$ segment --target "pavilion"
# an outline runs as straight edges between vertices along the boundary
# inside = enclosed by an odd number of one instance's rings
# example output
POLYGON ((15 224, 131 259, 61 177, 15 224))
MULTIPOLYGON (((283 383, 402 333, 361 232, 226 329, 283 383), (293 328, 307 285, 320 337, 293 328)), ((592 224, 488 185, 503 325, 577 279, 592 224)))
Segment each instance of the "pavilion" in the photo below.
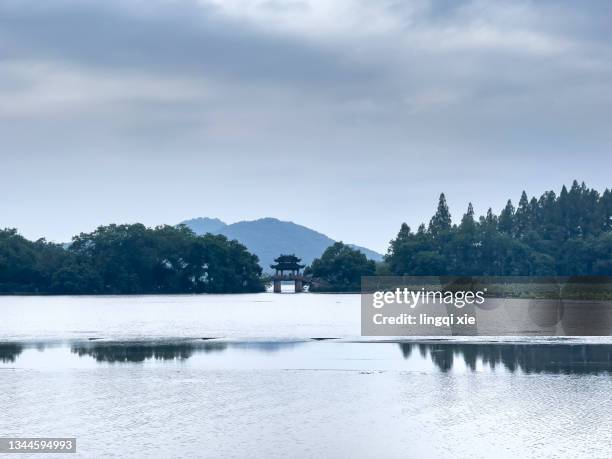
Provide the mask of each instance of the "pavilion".
POLYGON ((278 258, 274 259, 275 264, 269 266, 275 270, 275 274, 272 276, 274 288, 273 289, 274 293, 281 293, 281 287, 282 281, 294 281, 294 291, 298 293, 303 291, 304 278, 300 271, 306 266, 300 263, 301 259, 294 254, 288 255, 281 254, 278 258))

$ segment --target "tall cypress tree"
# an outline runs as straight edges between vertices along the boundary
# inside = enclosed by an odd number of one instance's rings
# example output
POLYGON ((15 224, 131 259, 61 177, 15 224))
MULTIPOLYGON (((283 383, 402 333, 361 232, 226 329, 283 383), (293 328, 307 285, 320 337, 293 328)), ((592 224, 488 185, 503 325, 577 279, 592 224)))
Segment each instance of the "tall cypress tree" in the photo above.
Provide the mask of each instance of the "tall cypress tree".
POLYGON ((509 199, 505 207, 500 214, 498 221, 498 225, 499 231, 505 234, 510 235, 514 234, 514 220, 515 210, 511 200, 509 199))
POLYGON ((412 234, 411 229, 406 223, 402 223, 400 230, 397 237, 397 241, 400 242, 407 242, 412 234))
POLYGON ((467 210, 465 214, 463 215, 459 230, 464 232, 471 231, 475 230, 476 224, 474 218, 474 211, 472 203, 470 202, 467 210))
POLYGON ((452 221, 444 193, 441 193, 436 213, 435 214, 430 221, 428 231, 434 238, 438 236, 442 233, 450 230, 452 221))
POLYGON ((526 192, 523 191, 520 199, 518 207, 515 214, 515 235, 518 239, 524 237, 528 229, 529 225, 529 203, 526 192))
POLYGON ((390 241, 389 253, 391 254, 396 253, 401 246, 410 240, 411 237, 413 236, 410 227, 406 223, 402 223, 400 230, 397 235, 396 239, 390 241))
POLYGON ((493 212, 490 206, 487 211, 486 216, 480 218, 480 225, 483 230, 488 233, 494 232, 497 229, 498 219, 493 212))
POLYGON ((557 238, 557 234, 560 223, 559 213, 557 211, 557 200, 554 191, 547 191, 539 198, 537 212, 536 227, 541 238, 548 240, 553 240, 557 238))
POLYGON ((557 241, 558 242, 566 241, 565 240, 570 237, 569 209, 569 193, 565 185, 563 185, 559 197, 557 204, 557 210, 559 221, 559 232, 560 236, 557 241))

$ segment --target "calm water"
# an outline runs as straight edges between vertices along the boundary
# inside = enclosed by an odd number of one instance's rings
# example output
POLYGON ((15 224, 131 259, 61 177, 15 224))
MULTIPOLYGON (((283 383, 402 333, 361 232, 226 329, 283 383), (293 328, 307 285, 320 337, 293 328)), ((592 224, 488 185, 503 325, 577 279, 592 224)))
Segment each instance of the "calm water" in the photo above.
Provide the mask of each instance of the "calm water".
POLYGON ((216 295, 61 297, 0 297, 0 309, 3 319, 0 323, 0 340, 51 340, 99 338, 121 340, 177 337, 186 338, 217 337, 246 340, 253 339, 286 339, 320 337, 356 338, 360 333, 360 295, 266 294, 216 295))
POLYGON ((0 368, 0 436, 78 437, 78 456, 87 457, 571 457, 609 457, 612 436, 612 345, 602 341, 533 341, 497 343, 440 342, 398 343, 353 342, 359 333, 359 297, 348 295, 258 295, 171 297, 0 298, 0 368))

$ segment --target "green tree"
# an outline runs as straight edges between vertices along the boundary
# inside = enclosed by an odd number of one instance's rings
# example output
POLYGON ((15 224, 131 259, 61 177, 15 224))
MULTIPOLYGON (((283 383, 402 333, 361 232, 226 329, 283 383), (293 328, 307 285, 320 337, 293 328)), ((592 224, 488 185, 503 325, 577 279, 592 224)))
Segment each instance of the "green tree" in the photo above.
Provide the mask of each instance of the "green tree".
POLYGON ((529 203, 526 192, 523 191, 514 217, 515 227, 515 236, 520 239, 525 236, 529 228, 530 218, 530 214, 529 203))
POLYGON ((0 292, 9 293, 53 293, 54 279, 70 262, 69 256, 59 244, 49 243, 42 239, 32 242, 19 235, 16 229, 0 230, 0 292))
POLYGON ((607 189, 601 195, 596 191, 574 181, 569 192, 564 185, 558 197, 553 191, 544 192, 537 200, 523 192, 516 212, 509 199, 498 219, 490 209, 476 221, 473 208, 470 204, 459 225, 452 227, 444 194, 440 198, 437 211, 431 221, 427 232, 421 224, 416 234, 412 234, 407 226, 403 226, 395 240, 391 241, 389 251, 385 257, 390 272, 395 275, 440 275, 444 274, 467 275, 606 275, 612 273, 612 193, 607 189))
POLYGON ((438 237, 447 232, 450 231, 452 222, 451 217, 446 200, 444 192, 440 194, 437 210, 436 212, 430 221, 428 231, 432 236, 434 238, 438 237))
POLYGON ((498 221, 498 225, 500 232, 509 235, 513 235, 514 233, 515 221, 514 223, 515 210, 511 200, 509 199, 505 207, 500 214, 498 221))
POLYGON ((82 233, 74 238, 68 249, 42 240, 31 242, 19 235, 16 230, 0 230, 0 293, 88 294, 177 293, 230 293, 263 291, 264 287, 261 276, 262 271, 256 256, 249 253, 243 245, 222 236, 197 236, 184 226, 163 226, 148 228, 141 224, 101 226, 92 233, 82 233))
POLYGON ((334 291, 338 292, 359 291, 361 287, 361 276, 373 276, 376 272, 376 266, 374 261, 370 260, 362 253, 340 242, 336 242, 325 250, 321 257, 314 260, 309 271, 312 275, 314 279, 320 281, 321 287, 313 289, 321 291, 334 291))

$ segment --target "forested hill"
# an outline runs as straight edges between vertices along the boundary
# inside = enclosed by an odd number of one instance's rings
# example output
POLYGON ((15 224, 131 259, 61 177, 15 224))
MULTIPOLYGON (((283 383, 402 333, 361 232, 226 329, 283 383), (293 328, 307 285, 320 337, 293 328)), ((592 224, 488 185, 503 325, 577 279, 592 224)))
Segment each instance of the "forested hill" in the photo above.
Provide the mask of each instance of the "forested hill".
POLYGON ((497 216, 490 208, 485 216, 476 217, 470 203, 459 224, 453 224, 444 194, 440 196, 437 210, 427 226, 423 223, 415 232, 404 223, 393 241, 385 258, 390 274, 401 275, 612 275, 612 192, 608 189, 601 193, 575 181, 569 190, 564 186, 558 195, 551 190, 538 197, 530 198, 523 192, 516 208, 510 200, 497 216))
MULTIPOLYGON (((243 221, 228 225, 217 219, 205 218, 198 218, 182 222, 197 234, 209 233, 226 235, 229 239, 235 239, 245 245, 249 251, 257 255, 264 271, 269 271, 274 258, 283 253, 295 253, 306 264, 310 264, 315 258, 320 257, 327 248, 333 245, 335 241, 323 234, 301 225, 272 218, 264 218, 252 221, 243 221)), ((349 244, 349 246, 360 251, 370 259, 377 261, 382 261, 382 255, 369 249, 349 244)))

